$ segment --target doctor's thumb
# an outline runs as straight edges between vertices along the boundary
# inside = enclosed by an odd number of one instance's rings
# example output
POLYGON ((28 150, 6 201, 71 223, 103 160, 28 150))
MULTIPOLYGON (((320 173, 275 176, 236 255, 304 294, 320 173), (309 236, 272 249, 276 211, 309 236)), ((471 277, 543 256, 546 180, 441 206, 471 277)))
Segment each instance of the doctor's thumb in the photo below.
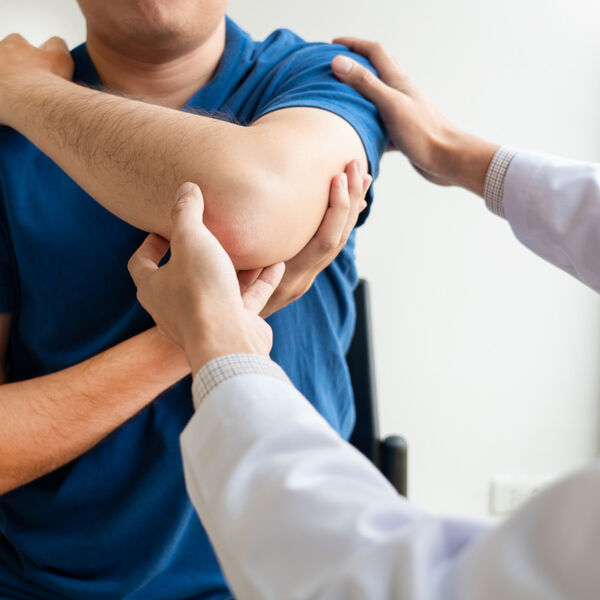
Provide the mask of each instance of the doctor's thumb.
POLYGON ((171 217, 173 226, 173 230, 187 229, 189 227, 198 228, 203 224, 204 206, 204 199, 201 191, 198 185, 190 182, 186 182, 177 189, 176 198, 171 210, 171 217))
POLYGON ((390 88, 377 77, 373 72, 349 57, 342 55, 338 55, 333 60, 331 65, 332 70, 336 77, 353 88, 375 104, 385 101, 390 88))

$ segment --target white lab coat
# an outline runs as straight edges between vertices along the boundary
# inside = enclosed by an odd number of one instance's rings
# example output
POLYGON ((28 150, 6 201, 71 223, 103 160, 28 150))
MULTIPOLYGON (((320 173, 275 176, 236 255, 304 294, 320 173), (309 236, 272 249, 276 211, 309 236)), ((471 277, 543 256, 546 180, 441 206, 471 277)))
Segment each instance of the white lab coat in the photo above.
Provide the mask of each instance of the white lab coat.
POLYGON ((578 162, 531 153, 521 152, 514 157, 507 171, 504 186, 504 212, 517 238, 525 245, 546 260, 571 274, 590 287, 600 293, 600 164, 578 162))
MULTIPOLYGON (((600 463, 595 463, 539 494, 500 526, 428 515, 402 498, 364 457, 339 438, 292 384, 265 374, 239 374, 219 384, 207 394, 181 438, 187 490, 209 535, 236 598, 263 600, 309 599, 344 600, 598 600, 600 596, 600 463)), ((513 159, 505 180, 504 211, 517 237, 536 252, 599 291, 600 282, 600 168, 520 153, 513 159)))

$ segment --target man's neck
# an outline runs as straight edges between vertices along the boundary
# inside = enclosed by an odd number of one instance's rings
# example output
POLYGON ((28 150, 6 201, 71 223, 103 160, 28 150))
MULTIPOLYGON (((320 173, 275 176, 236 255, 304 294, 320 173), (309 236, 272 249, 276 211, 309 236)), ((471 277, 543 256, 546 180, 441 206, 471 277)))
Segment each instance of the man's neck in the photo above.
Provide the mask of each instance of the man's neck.
POLYGON ((180 54, 161 60, 160 49, 155 56, 151 54, 141 57, 126 49, 120 50, 112 47, 88 30, 87 47, 90 56, 95 66, 102 84, 105 88, 144 101, 173 108, 180 108, 193 96, 196 91, 210 81, 217 68, 225 47, 225 19, 209 38, 198 45, 180 54))

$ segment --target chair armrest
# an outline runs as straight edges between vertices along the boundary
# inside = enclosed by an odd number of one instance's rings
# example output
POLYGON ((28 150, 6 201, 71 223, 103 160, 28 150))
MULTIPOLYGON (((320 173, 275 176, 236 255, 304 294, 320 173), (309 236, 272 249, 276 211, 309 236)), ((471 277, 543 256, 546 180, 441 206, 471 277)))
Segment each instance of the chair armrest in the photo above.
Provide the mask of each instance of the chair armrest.
POLYGON ((382 473, 399 493, 406 497, 407 495, 407 461, 408 447, 405 438, 396 435, 392 435, 380 441, 379 452, 379 466, 382 473))

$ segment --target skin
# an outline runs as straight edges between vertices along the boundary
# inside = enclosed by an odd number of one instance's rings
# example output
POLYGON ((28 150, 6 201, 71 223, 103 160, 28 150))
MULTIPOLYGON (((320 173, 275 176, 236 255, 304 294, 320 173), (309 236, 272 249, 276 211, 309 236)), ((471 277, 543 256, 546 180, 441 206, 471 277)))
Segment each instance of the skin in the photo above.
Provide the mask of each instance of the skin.
POLYGON ((95 0, 77 0, 87 22, 87 48, 104 86, 122 94, 173 108, 179 108, 201 87, 209 81, 214 73, 225 46, 225 23, 223 16, 228 2, 220 0, 108 0, 100 3, 95 0))
POLYGON ((500 146, 459 130, 448 120, 411 80, 396 60, 379 43, 344 37, 333 40, 368 58, 377 71, 379 78, 351 59, 341 56, 336 57, 332 64, 333 73, 342 81, 353 87, 377 106, 389 133, 393 147, 405 154, 419 173, 428 180, 440 185, 456 185, 483 196, 485 180, 489 164, 500 146))
MULTIPOLYGON (((197 185, 188 183, 181 187, 172 214, 171 258, 165 266, 158 266, 169 245, 168 241, 152 233, 131 258, 127 267, 137 288, 140 302, 170 339, 184 349, 194 375, 209 361, 220 356, 237 353, 248 353, 268 356, 272 343, 272 333, 266 322, 259 316, 277 288, 283 274, 283 263, 278 263, 260 271, 252 282, 246 282, 240 286, 231 260, 216 238, 204 224, 204 199, 197 185)), ((357 164, 349 164, 346 171, 333 179, 330 192, 330 205, 338 208, 331 215, 331 230, 344 237, 346 232, 339 233, 340 226, 347 227, 348 220, 344 215, 348 209, 357 216, 362 201, 364 184, 357 164)))
MULTIPOLYGON (((252 285, 264 266, 286 260, 291 268, 271 302, 262 309, 267 315, 290 302, 308 288, 320 270, 332 261, 353 228, 364 194, 351 205, 327 200, 331 178, 357 155, 365 191, 371 181, 365 176, 365 155, 357 135, 343 120, 319 110, 292 109, 269 115, 249 128, 175 111, 214 73, 224 47, 224 2, 133 0, 124 2, 83 0, 79 3, 87 19, 90 53, 97 64, 100 78, 111 90, 143 100, 119 97, 72 84, 73 63, 63 40, 54 37, 37 49, 15 34, 0 42, 0 122, 17 129, 48 155, 108 210, 135 226, 170 238, 173 192, 185 179, 202 183, 206 200, 205 221, 226 249, 236 268, 250 271, 240 276, 243 286, 252 285), (315 139, 336 140, 342 152, 321 143, 324 158, 313 151, 315 139), (313 159, 301 169, 298 155, 288 155, 281 149, 292 148, 313 159), (241 165, 232 173, 228 164, 241 165), (148 45, 148 34, 157 43, 148 45)), ((52 471, 81 455, 190 371, 184 354, 155 329, 137 336, 71 368, 27 381, 5 384, 0 387, 0 495, 52 471)), ((0 315, 0 357, 6 357, 12 315, 0 315)))

